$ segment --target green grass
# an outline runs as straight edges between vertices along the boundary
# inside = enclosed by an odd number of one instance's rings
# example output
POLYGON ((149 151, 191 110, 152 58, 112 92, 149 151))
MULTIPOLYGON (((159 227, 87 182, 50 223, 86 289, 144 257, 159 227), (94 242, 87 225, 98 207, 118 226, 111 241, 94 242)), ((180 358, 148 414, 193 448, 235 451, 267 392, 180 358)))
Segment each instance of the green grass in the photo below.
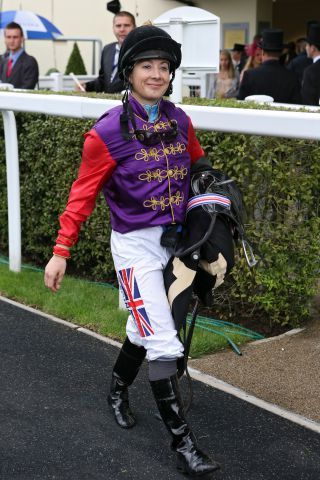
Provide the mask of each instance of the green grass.
MULTIPOLYGON (((89 329, 118 341, 123 341, 125 337, 125 326, 128 314, 118 308, 119 298, 118 290, 110 286, 86 281, 66 275, 63 281, 61 289, 55 294, 50 291, 44 286, 43 277, 43 271, 30 267, 25 266, 20 273, 10 271, 6 261, 0 261, 0 295, 15 300, 19 302, 89 329)), ((190 355, 194 358, 220 350, 228 345, 228 341, 220 335, 196 326, 194 333, 191 351, 190 355)), ((248 341, 248 337, 238 334, 234 328, 234 333, 228 333, 231 339, 238 345, 248 341)), ((226 326, 214 326, 214 330, 225 332, 226 326)))

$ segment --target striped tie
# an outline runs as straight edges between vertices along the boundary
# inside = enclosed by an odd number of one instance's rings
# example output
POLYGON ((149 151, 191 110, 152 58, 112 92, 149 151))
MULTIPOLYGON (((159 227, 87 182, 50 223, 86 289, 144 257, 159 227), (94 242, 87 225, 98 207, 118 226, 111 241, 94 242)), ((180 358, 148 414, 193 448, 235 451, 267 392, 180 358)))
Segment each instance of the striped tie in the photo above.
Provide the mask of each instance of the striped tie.
POLYGON ((112 69, 110 80, 112 82, 114 79, 118 71, 118 64, 119 54, 120 48, 118 44, 116 46, 115 52, 112 69))
POLYGON ((7 78, 11 75, 12 71, 13 64, 13 60, 11 57, 8 61, 7 68, 6 76, 7 78))

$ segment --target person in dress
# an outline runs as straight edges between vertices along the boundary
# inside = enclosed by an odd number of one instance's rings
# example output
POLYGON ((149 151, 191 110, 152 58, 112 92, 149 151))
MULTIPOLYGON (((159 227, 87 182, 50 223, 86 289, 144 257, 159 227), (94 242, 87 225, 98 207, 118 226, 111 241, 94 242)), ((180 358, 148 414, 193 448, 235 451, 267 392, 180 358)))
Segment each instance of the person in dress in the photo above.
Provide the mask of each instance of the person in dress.
POLYGON ((219 73, 211 74, 209 75, 207 93, 207 98, 214 98, 218 99, 227 98, 235 98, 237 94, 239 83, 239 76, 233 64, 230 52, 227 50, 222 50, 220 53, 219 69, 219 73))

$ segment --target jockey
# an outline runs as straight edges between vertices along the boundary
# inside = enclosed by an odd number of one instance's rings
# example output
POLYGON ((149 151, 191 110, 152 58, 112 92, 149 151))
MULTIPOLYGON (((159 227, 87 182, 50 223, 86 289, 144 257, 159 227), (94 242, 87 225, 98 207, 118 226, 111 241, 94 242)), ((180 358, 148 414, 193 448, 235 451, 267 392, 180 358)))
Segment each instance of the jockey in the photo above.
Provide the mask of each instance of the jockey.
POLYGON ((60 286, 72 246, 76 243, 81 225, 92 212, 98 193, 102 191, 110 211, 111 225, 111 251, 120 286, 129 314, 126 329, 127 336, 114 366, 108 400, 117 424, 123 428, 133 427, 136 421, 128 403, 128 388, 134 380, 145 357, 148 361, 150 385, 162 419, 172 438, 172 448, 177 452, 177 469, 192 476, 203 475, 219 468, 219 464, 200 450, 185 418, 181 401, 177 376, 177 360, 183 356, 184 349, 175 326, 164 285, 163 272, 172 254, 168 244, 168 231, 178 232, 185 219, 189 194, 191 169, 204 155, 190 119, 182 110, 163 97, 171 92, 175 71, 181 63, 181 46, 160 28, 146 24, 131 31, 123 42, 119 55, 119 73, 126 86, 122 104, 106 112, 86 135, 78 177, 72 185, 67 205, 60 218, 60 227, 52 257, 45 270, 45 285, 55 292, 60 286))

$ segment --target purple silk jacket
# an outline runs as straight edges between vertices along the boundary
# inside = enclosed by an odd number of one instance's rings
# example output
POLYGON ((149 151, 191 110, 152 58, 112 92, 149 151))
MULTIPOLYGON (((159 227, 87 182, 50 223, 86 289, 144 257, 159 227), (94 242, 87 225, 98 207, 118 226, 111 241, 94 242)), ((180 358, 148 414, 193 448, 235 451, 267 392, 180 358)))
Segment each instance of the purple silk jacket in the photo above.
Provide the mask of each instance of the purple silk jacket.
MULTIPOLYGON (((157 145, 145 146, 137 140, 124 141, 121 134, 119 118, 123 106, 116 107, 105 114, 97 123, 94 128, 107 147, 117 166, 111 177, 103 187, 103 192, 110 209, 112 229, 122 233, 150 226, 164 225, 184 222, 190 182, 190 168, 192 159, 188 150, 189 119, 185 113, 169 101, 161 100, 159 107, 159 114, 157 120, 153 123, 149 123, 147 112, 131 95, 130 102, 134 113, 137 128, 152 131, 163 131, 171 128, 167 120, 177 120, 179 133, 174 140, 165 143, 161 140, 157 145)), ((129 131, 133 133, 133 127, 129 122, 129 131)))
MULTIPOLYGON (((205 155, 196 137, 190 118, 172 103, 165 100, 160 100, 158 117, 154 123, 148 121, 148 113, 131 95, 129 101, 135 116, 137 129, 162 132, 172 128, 168 120, 176 120, 178 124, 178 135, 173 141, 160 141, 156 145, 146 146, 136 139, 124 140, 120 128, 120 116, 124 106, 118 106, 105 113, 86 136, 82 162, 77 180, 72 185, 66 210, 60 217, 60 228, 57 243, 70 246, 76 243, 81 224, 93 210, 98 192, 102 189, 110 210, 112 230, 123 233, 152 226, 167 225, 184 222, 190 182, 190 166, 205 155)), ((129 131, 133 134, 133 127, 129 120, 129 131)))

